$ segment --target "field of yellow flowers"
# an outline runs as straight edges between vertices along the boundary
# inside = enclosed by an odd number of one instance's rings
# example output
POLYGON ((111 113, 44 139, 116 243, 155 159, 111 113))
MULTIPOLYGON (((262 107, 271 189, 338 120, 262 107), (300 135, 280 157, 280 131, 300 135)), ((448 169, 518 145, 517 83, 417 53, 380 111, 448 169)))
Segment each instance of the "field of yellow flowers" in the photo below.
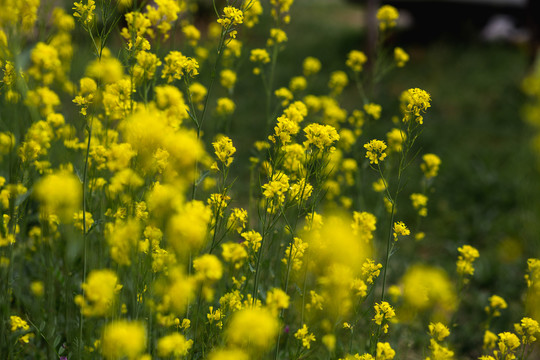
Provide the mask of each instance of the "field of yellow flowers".
MULTIPOLYGON (((437 183, 449 152, 464 154, 471 139, 459 145, 451 135, 458 125, 434 124, 433 108, 454 110, 451 96, 443 96, 445 83, 433 90, 417 86, 425 67, 415 72, 414 56, 394 41, 399 11, 385 4, 374 15, 378 24, 376 52, 368 57, 358 44, 347 49, 337 62, 319 58, 331 48, 301 57, 287 46, 304 42, 291 0, 153 0, 84 0, 78 1, 0 0, 0 359, 199 359, 220 360, 269 359, 428 359, 531 360, 540 357, 536 339, 540 334, 540 253, 509 235, 499 242, 497 259, 488 239, 470 242, 496 221, 489 211, 473 217, 468 227, 449 208, 445 196, 459 202, 460 181, 437 183), (488 277, 496 261, 504 287, 488 277), (399 75, 409 65, 416 76, 399 75)), ((540 155, 540 63, 525 77, 516 79, 526 100, 521 110, 536 151, 540 155)), ((303 21, 324 28, 316 16, 303 14, 303 21)), ((471 159, 473 171, 481 172, 481 161, 471 159)), ((469 204, 484 203, 483 199, 469 198, 469 204)))

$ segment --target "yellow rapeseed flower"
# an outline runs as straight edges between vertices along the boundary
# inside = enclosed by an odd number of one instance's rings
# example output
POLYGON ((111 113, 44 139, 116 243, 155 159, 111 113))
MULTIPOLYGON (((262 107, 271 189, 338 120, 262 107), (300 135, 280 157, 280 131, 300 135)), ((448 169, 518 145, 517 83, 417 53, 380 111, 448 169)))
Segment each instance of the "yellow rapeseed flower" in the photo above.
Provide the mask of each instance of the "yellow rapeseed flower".
POLYGON ((216 256, 211 254, 203 254, 193 260, 193 267, 196 272, 195 277, 203 282, 208 282, 212 283, 217 281, 221 279, 223 274, 222 264, 216 256))
POLYGON ((226 136, 221 136, 217 141, 212 143, 212 145, 214 148, 216 156, 225 167, 229 167, 235 157, 231 156, 237 151, 233 144, 231 139, 226 136))
POLYGON ((376 352, 376 359, 379 360, 390 360, 394 359, 396 353, 395 350, 393 350, 388 342, 383 343, 379 342, 377 343, 376 352))
POLYGON ((429 330, 431 337, 437 341, 442 341, 447 337, 451 334, 450 333, 449 328, 440 322, 436 322, 438 323, 430 323, 429 326, 429 330))
POLYGON ((306 324, 303 324, 303 327, 298 330, 294 335, 296 339, 302 341, 302 346, 307 349, 310 349, 310 343, 316 340, 314 333, 310 333, 306 324))
POLYGON ((441 160, 440 159, 437 155, 433 154, 424 154, 422 158, 423 162, 420 166, 421 170, 423 171, 424 175, 427 179, 430 179, 437 176, 440 164, 441 164, 441 160))
POLYGON ((81 307, 81 311, 83 315, 92 317, 95 316, 105 316, 112 315, 116 302, 116 298, 118 293, 122 287, 118 282, 117 276, 112 270, 106 269, 94 270, 90 272, 85 282, 81 286, 84 292, 84 296, 78 294, 75 298, 75 303, 81 307))
POLYGON ((187 355, 193 344, 193 340, 186 340, 184 336, 178 333, 172 333, 172 334, 164 336, 158 339, 157 348, 158 356, 163 357, 171 357, 174 359, 178 359, 182 358, 187 355))
POLYGON ((320 60, 314 57, 306 57, 303 62, 303 75, 307 77, 315 74, 319 72, 322 66, 320 60))
POLYGON ((340 139, 339 135, 334 127, 330 125, 324 125, 313 123, 308 125, 303 129, 306 135, 306 139, 303 143, 304 147, 308 149, 311 145, 321 150, 333 150, 334 143, 340 139))
POLYGON ((469 245, 465 245, 458 248, 459 256, 456 265, 458 274, 464 277, 464 282, 467 283, 468 281, 468 276, 472 276, 474 273, 474 269, 473 262, 479 257, 479 253, 477 249, 469 245))
POLYGON ((384 152, 387 147, 383 140, 372 139, 369 143, 365 143, 364 147, 367 151, 366 152, 366 158, 370 159, 370 164, 378 164, 386 158, 387 154, 384 152))
POLYGON ((223 15, 216 21, 226 30, 227 30, 234 26, 238 25, 243 23, 244 17, 243 11, 232 6, 226 6, 223 10, 223 15))
POLYGON ((73 220, 73 214, 79 211, 82 199, 82 183, 75 175, 68 171, 62 170, 48 175, 39 180, 34 189, 34 194, 41 204, 42 210, 47 213, 56 215, 64 222, 71 223, 73 220))
POLYGON ((147 340, 146 331, 142 323, 136 322, 131 322, 124 320, 120 320, 118 321, 107 324, 103 330, 101 340, 101 352, 104 357, 109 360, 115 360, 125 358, 131 360, 135 360, 143 353, 146 348, 147 340))
POLYGON ((279 327, 278 320, 267 310, 263 308, 247 308, 235 313, 230 320, 229 325, 226 331, 226 339, 228 344, 232 346, 242 347, 250 350, 259 356, 265 351, 269 349, 273 344, 278 333, 279 327))
POLYGON ((394 7, 390 5, 382 5, 378 10, 376 16, 379 22, 379 28, 383 31, 392 28, 396 26, 397 19, 399 18, 399 14, 398 10, 394 7))
POLYGON ((346 65, 350 68, 355 72, 361 72, 364 64, 367 62, 367 57, 362 51, 354 50, 353 50, 348 54, 347 58, 346 65))
POLYGON ((423 118, 422 114, 425 113, 428 108, 431 107, 431 97, 429 93, 424 90, 417 88, 412 88, 402 93, 404 94, 401 95, 403 114, 404 112, 403 122, 408 122, 412 120, 416 121, 419 124, 423 124, 423 118))
POLYGON ((514 325, 517 334, 521 336, 521 342, 524 344, 531 344, 536 342, 538 336, 540 336, 540 327, 538 321, 528 317, 525 317, 521 319, 520 323, 514 325))
POLYGON ((394 223, 394 229, 393 227, 394 233, 393 231, 394 240, 396 241, 398 240, 398 236, 406 236, 410 235, 410 231, 407 227, 402 221, 399 221, 394 223))
POLYGON ((404 67, 405 65, 409 60, 409 56, 402 48, 398 47, 397 46, 394 50, 394 61, 396 62, 396 66, 399 67, 404 67))

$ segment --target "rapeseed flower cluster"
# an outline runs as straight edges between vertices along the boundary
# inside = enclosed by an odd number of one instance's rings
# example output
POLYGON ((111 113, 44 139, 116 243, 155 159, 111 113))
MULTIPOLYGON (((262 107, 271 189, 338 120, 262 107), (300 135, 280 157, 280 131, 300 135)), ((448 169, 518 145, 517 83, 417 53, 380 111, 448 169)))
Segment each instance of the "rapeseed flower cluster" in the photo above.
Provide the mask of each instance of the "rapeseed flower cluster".
MULTIPOLYGON (((298 64, 298 72, 278 85, 279 54, 294 36, 286 27, 291 20, 293 0, 227 2, 205 29, 195 1, 157 0, 140 7, 128 0, 115 2, 75 1, 66 8, 52 8, 50 19, 38 19, 44 12, 38 0, 0 2, 0 96, 2 119, 7 119, 0 133, 0 275, 1 319, 9 330, 0 332, 0 353, 9 357, 137 359, 164 358, 178 359, 329 358, 390 360, 402 356, 402 331, 389 331, 429 320, 429 359, 450 359, 458 349, 448 342, 450 321, 460 305, 460 289, 442 268, 396 260, 403 252, 421 255, 416 243, 402 240, 404 236, 422 234, 411 218, 427 217, 427 201, 442 160, 432 153, 415 159, 418 128, 431 105, 431 95, 422 89, 410 89, 401 96, 404 125, 363 83, 411 60, 405 50, 393 47, 393 62, 380 74, 368 73, 366 54, 353 49, 341 63, 344 68, 326 74, 327 66, 311 55, 298 64), (262 141, 256 141, 249 164, 251 181, 246 185, 240 175, 246 143, 230 134, 242 110, 243 57, 252 63, 254 73, 261 76, 264 104, 255 120, 268 128, 262 141), (74 39, 84 36, 95 57, 73 71, 74 39), (259 20, 266 15, 272 21, 264 39, 244 37, 244 31, 268 22, 259 20), (354 81, 358 92, 357 109, 347 105, 354 81), (385 141, 372 138, 375 124, 386 132, 385 141), (37 36, 36 22, 52 32, 50 36, 37 36), (411 200, 414 217, 401 202, 404 197, 411 200), (405 171, 420 182, 405 182, 405 171), (326 86, 317 92, 317 82, 326 86)), ((540 272, 537 259, 529 259, 527 276, 527 315, 514 325, 514 333, 485 331, 485 348, 497 359, 508 359, 537 342, 539 328, 535 311, 540 272)), ((457 285, 473 277, 477 249, 467 245, 459 248, 457 285)), ((395 8, 385 5, 377 13, 382 40, 386 40, 400 15, 395 8)), ((503 299, 492 295, 487 308, 488 325, 507 306, 503 299)))
POLYGON ((383 5, 378 10, 376 16, 379 22, 379 30, 384 31, 390 29, 396 26, 396 22, 399 17, 399 13, 397 9, 390 5, 383 5))
POLYGON ((473 264, 475 260, 479 257, 479 253, 477 249, 469 245, 465 245, 457 249, 460 254, 456 263, 457 271, 458 274, 463 277, 465 284, 469 281, 468 277, 473 275, 475 270, 473 264))

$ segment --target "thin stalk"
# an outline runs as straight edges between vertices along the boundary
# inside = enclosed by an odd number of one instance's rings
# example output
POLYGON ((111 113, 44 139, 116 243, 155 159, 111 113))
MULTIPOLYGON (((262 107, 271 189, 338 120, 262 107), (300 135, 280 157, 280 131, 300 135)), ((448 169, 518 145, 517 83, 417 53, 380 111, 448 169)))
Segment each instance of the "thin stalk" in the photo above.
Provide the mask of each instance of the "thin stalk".
MULTIPOLYGON (((393 227, 396 205, 398 195, 400 191, 402 172, 402 167, 404 159, 403 152, 401 154, 399 167, 398 171, 398 175, 396 191, 394 197, 390 197, 392 204, 390 220, 388 235, 386 246, 386 251, 385 262, 383 272, 383 278, 381 294, 381 301, 384 301, 385 297, 385 291, 387 271, 390 257, 391 253, 391 248, 393 232, 393 227)), ((385 181, 383 174, 379 163, 378 165, 378 169, 382 179, 385 181)), ((389 192, 388 184, 385 182, 385 185, 388 196, 389 192)))
POLYGON ((275 43, 272 50, 272 55, 270 72, 269 77, 266 88, 266 112, 267 118, 266 131, 268 134, 272 119, 272 114, 270 113, 272 92, 274 80, 277 61, 278 53, 278 45, 279 44, 275 43))
MULTIPOLYGON (((86 129, 88 133, 88 138, 85 157, 85 162, 83 170, 82 198, 83 208, 82 220, 83 226, 83 278, 82 280, 83 284, 86 280, 87 266, 87 240, 86 217, 86 206, 87 196, 86 192, 87 186, 87 177, 89 158, 89 154, 91 142, 92 132, 92 128, 93 116, 90 119, 90 125, 87 124, 86 129)), ((83 329, 84 318, 82 312, 80 310, 79 333, 79 338, 78 347, 79 359, 82 355, 83 345, 82 347, 83 329)), ((84 298, 85 293, 84 286, 82 290, 84 298)))

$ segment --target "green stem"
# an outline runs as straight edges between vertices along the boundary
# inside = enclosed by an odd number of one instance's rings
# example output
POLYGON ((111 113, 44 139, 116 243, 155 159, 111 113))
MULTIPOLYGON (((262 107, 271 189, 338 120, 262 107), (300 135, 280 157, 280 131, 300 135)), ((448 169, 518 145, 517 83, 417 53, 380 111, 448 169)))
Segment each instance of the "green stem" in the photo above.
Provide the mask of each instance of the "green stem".
POLYGON ((278 53, 278 45, 279 44, 275 43, 272 50, 272 55, 270 72, 269 77, 266 88, 266 113, 267 117, 266 132, 268 134, 272 120, 272 115, 270 111, 271 107, 271 102, 273 86, 277 61, 278 53))

